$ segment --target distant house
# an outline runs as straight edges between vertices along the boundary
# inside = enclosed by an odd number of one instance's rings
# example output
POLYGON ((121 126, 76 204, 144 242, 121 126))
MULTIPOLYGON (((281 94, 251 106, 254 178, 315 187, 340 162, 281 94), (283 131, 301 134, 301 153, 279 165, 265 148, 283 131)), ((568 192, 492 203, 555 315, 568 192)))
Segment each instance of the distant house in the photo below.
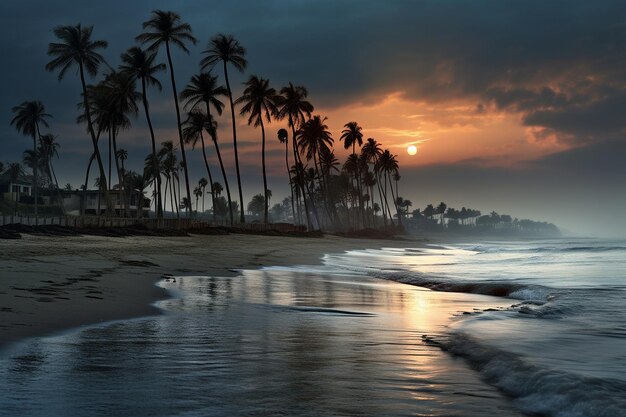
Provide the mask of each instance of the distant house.
MULTIPOLYGON (((82 201, 86 194, 86 199, 84 208, 87 215, 103 215, 106 211, 106 202, 104 192, 96 190, 87 190, 86 192, 79 190, 73 191, 63 191, 63 204, 68 214, 79 215, 81 211, 82 201)), ((144 218, 149 217, 151 200, 142 195, 139 205, 141 208, 138 213, 138 196, 136 192, 131 194, 128 209, 128 216, 135 218, 140 217, 144 218)), ((109 194, 112 200, 114 207, 115 215, 122 217, 125 209, 122 199, 122 192, 119 190, 110 190, 109 194)))
POLYGON ((32 192, 32 177, 20 174, 16 180, 12 182, 8 171, 7 171, 0 175, 0 194, 4 200, 13 201, 19 200, 20 196, 31 196, 32 192))

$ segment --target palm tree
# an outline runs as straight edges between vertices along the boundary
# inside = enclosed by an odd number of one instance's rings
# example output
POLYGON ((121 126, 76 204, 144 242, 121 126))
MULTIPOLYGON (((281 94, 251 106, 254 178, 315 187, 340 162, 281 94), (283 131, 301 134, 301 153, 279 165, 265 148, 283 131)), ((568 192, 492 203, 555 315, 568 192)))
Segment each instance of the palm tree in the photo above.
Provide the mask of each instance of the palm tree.
POLYGON ((215 189, 216 196, 220 196, 223 189, 222 185, 218 182, 214 182, 213 185, 214 191, 215 189))
POLYGON ((126 73, 113 71, 106 76, 101 87, 102 93, 107 104, 104 110, 104 117, 108 124, 108 128, 112 142, 119 187, 123 200, 122 202, 127 212, 129 203, 126 197, 123 171, 120 167, 120 163, 118 158, 117 141, 117 136, 120 129, 126 129, 130 127, 131 123, 128 116, 136 116, 138 112, 136 101, 140 98, 140 94, 136 92, 135 83, 135 78, 126 73))
MULTIPOLYGON (((396 157, 388 150, 384 150, 378 159, 377 164, 375 168, 378 172, 383 174, 384 178, 384 188, 382 189, 384 200, 384 207, 386 207, 390 220, 393 226, 393 221, 387 198, 387 189, 388 177, 390 182, 390 177, 392 173, 398 170, 398 165, 396 157)), ((393 186, 392 188, 392 195, 393 193, 393 186)))
POLYGON ((230 64, 239 71, 243 72, 247 64, 245 57, 245 48, 231 35, 218 34, 210 41, 207 47, 203 52, 206 56, 201 61, 201 66, 203 70, 207 68, 212 68, 220 62, 222 62, 227 91, 230 104, 233 135, 233 141, 235 160, 237 178, 239 190, 240 209, 240 222, 245 224, 244 205, 238 156, 235 113, 232 94, 228 76, 228 64, 230 64))
MULTIPOLYGON (((366 160, 370 163, 374 164, 374 167, 376 167, 379 159, 383 152, 378 142, 373 138, 368 138, 366 142, 362 147, 361 151, 366 160)), ((378 169, 374 169, 377 187, 379 194, 380 204, 383 208, 382 212, 383 216, 384 225, 386 226, 386 217, 384 207, 382 191, 378 169)))
MULTIPOLYGON (((355 148, 357 144, 360 148, 363 143, 363 135, 361 126, 359 126, 357 122, 351 121, 344 125, 345 128, 342 133, 340 140, 343 140, 345 149, 352 147, 352 155, 356 155, 355 148)), ((360 168, 357 163, 356 168, 354 173, 358 195, 358 199, 363 221, 364 223, 364 216, 362 200, 360 168)))
POLYGON ((202 189, 200 186, 196 186, 193 191, 193 195, 195 196, 196 210, 196 214, 198 211, 198 201, 199 199, 202 195, 202 189))
MULTIPOLYGON (((208 158, 206 153, 206 149, 203 132, 206 130, 210 131, 214 128, 209 124, 214 121, 209 119, 207 115, 199 111, 193 111, 188 113, 188 117, 184 124, 183 133, 186 143, 192 143, 192 147, 195 147, 196 143, 200 141, 202 149, 204 161, 210 183, 213 184, 212 174, 208 162, 208 158)), ((215 205, 215 195, 211 186, 212 204, 215 205)))
MULTIPOLYGON (((31 136, 33 140, 33 154, 37 159, 37 145, 38 141, 41 137, 40 129, 40 125, 48 127, 46 119, 53 116, 45 112, 45 107, 41 101, 26 101, 17 106, 13 107, 12 111, 15 115, 11 121, 11 125, 15 125, 17 131, 25 136, 31 136)), ((36 225, 38 221, 38 187, 37 168, 38 162, 36 159, 33 163, 33 186, 35 203, 34 208, 36 225)))
MULTIPOLYGON (((312 104, 306 100, 308 93, 307 88, 300 86, 295 86, 290 82, 288 86, 282 88, 280 92, 282 97, 278 103, 279 111, 278 118, 283 119, 287 118, 288 124, 292 131, 292 138, 296 137, 296 131, 299 127, 306 119, 310 118, 314 108, 312 104)), ((292 145, 294 156, 294 165, 296 169, 297 180, 295 184, 300 187, 304 203, 307 222, 307 226, 310 230, 312 227, 305 188, 305 184, 303 176, 303 165, 298 152, 295 138, 292 145)))
MULTIPOLYGON (((440 216, 440 222, 442 227, 444 227, 444 216, 447 206, 444 202, 440 202, 436 209, 436 214, 439 214, 440 216)), ((497 215, 498 214, 492 211, 492 217, 496 217, 494 215, 494 213, 497 215)))
POLYGON ((242 96, 235 101, 235 104, 243 104, 239 115, 244 115, 249 114, 248 125, 254 125, 254 127, 261 127, 262 139, 262 164, 264 191, 264 223, 268 224, 269 208, 269 200, 266 171, 265 152, 265 135, 264 118, 269 124, 272 117, 278 114, 278 109, 276 105, 279 100, 279 98, 274 88, 269 87, 269 80, 261 78, 252 74, 245 84, 246 86, 242 96))
POLYGON ((289 174, 288 141, 288 133, 286 129, 282 128, 278 130, 277 135, 279 142, 285 144, 285 160, 288 177, 289 181, 291 197, 291 205, 294 224, 296 221, 296 215, 294 203, 294 196, 293 183, 291 179, 291 175, 289 174))
POLYGON ((330 151, 334 140, 325 123, 326 118, 317 115, 302 124, 296 135, 297 144, 301 151, 306 153, 304 154, 308 162, 313 158, 315 171, 314 178, 317 178, 323 199, 324 204, 328 218, 332 220, 326 190, 326 186, 324 182, 324 178, 321 174, 319 159, 321 153, 330 151))
POLYGON ((123 63, 120 67, 120 71, 130 75, 134 79, 140 79, 142 90, 141 96, 145 114, 151 137, 152 153, 153 162, 152 167, 155 171, 152 174, 156 182, 157 214, 157 218, 162 218, 163 214, 161 187, 161 176, 158 167, 158 161, 155 136, 153 127, 150 115, 147 94, 147 86, 154 86, 160 91, 162 88, 160 81, 155 77, 155 73, 165 70, 166 66, 162 63, 155 64, 157 51, 147 52, 138 47, 133 47, 120 56, 123 63))
MULTIPOLYGON (((63 79, 67 71, 73 66, 77 66, 81 82, 83 99, 83 106, 90 136, 91 136, 94 153, 99 169, 101 181, 106 181, 104 167, 98 147, 96 134, 93 127, 91 111, 85 78, 85 71, 92 77, 97 75, 100 64, 105 63, 103 56, 97 50, 107 48, 108 42, 101 40, 91 40, 93 26, 83 27, 79 24, 75 26, 62 26, 54 28, 54 34, 62 42, 58 43, 50 43, 48 47, 48 55, 56 57, 46 64, 46 70, 51 71, 59 70, 58 80, 63 79)), ((109 214, 112 208, 108 190, 105 183, 105 197, 109 214)))
POLYGON ((161 169, 166 178, 165 188, 166 192, 164 200, 164 210, 166 206, 167 193, 169 190, 170 198, 170 203, 172 212, 175 212, 174 202, 175 198, 174 193, 173 181, 177 175, 176 169, 178 163, 175 153, 176 149, 172 141, 164 141, 161 148, 158 152, 158 157, 161 164, 161 169))
MULTIPOLYGON (((214 120, 210 109, 214 109, 221 116, 225 104, 218 97, 228 95, 228 90, 217 83, 217 78, 206 71, 198 75, 194 75, 185 89, 181 92, 180 96, 182 100, 186 100, 185 108, 196 109, 199 105, 204 104, 206 109, 207 114, 211 120, 214 120)), ((217 126, 216 122, 212 122, 208 125, 216 127, 209 132, 215 147, 227 193, 228 206, 231 226, 233 225, 233 208, 228 180, 221 155, 217 138, 217 126)))
POLYGON ((65 213, 65 209, 61 195, 58 180, 55 173, 52 161, 54 157, 59 158, 58 149, 60 148, 60 144, 56 141, 56 137, 51 134, 46 134, 41 136, 40 141, 40 156, 41 154, 43 168, 45 169, 50 180, 50 184, 54 184, 55 192, 61 208, 62 212, 65 213))
POLYGON ((186 23, 181 23, 179 14, 170 11, 154 10, 152 13, 151 19, 143 23, 143 29, 147 31, 137 36, 136 39, 145 44, 149 44, 148 50, 155 53, 163 44, 165 46, 173 93, 177 119, 177 126, 181 151, 182 163, 185 179, 187 201, 191 202, 191 196, 187 162, 184 147, 184 140, 182 132, 180 111, 178 101, 173 64, 172 61, 170 47, 171 44, 177 46, 185 52, 190 53, 185 43, 190 42, 195 45, 197 41, 192 34, 192 30, 190 25, 186 23))
MULTIPOLYGON (((200 187, 202 191, 202 211, 204 214, 205 210, 205 198, 204 198, 206 191, 206 186, 210 184, 209 183, 206 178, 204 178, 204 177, 200 179, 198 183, 198 187, 200 187)), ((213 198, 213 192, 211 192, 213 198)), ((212 188, 211 186, 211 191, 213 191, 212 188)), ((214 221, 215 223, 215 219, 214 217, 214 221)))

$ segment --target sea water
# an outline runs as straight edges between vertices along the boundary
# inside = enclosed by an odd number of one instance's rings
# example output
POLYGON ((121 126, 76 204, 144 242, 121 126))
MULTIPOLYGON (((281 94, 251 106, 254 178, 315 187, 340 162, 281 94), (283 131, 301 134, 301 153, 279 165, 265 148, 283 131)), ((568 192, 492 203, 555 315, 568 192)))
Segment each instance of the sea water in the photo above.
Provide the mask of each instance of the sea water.
POLYGON ((365 250, 324 256, 323 265, 243 271, 236 277, 189 276, 161 284, 175 296, 160 303, 165 315, 93 326, 50 337, 29 339, 0 353, 0 415, 13 416, 131 415, 232 416, 238 415, 483 416, 545 415, 550 416, 626 416, 626 260, 626 243, 584 239, 529 242, 493 242, 398 249, 365 250))

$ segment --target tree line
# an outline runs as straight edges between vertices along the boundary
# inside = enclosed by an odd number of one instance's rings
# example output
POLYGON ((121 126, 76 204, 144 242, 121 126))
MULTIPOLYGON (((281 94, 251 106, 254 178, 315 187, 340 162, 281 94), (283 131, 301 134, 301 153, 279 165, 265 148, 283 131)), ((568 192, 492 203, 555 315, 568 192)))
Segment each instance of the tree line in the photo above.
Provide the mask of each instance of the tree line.
MULTIPOLYGON (((237 117, 246 117, 249 125, 259 129, 260 135, 263 192, 253 198, 252 210, 263 205, 263 222, 269 222, 269 203, 271 195, 267 180, 266 159, 266 125, 272 122, 286 122, 286 127, 279 130, 276 138, 285 148, 285 169, 290 187, 291 221, 307 224, 309 228, 378 227, 377 215, 382 212, 382 226, 403 222, 400 212, 406 208, 398 194, 399 168, 397 157, 373 138, 364 139, 361 126, 353 121, 346 123, 339 139, 351 153, 342 165, 333 151, 334 140, 323 116, 315 114, 306 87, 291 83, 276 90, 268 80, 257 75, 249 75, 240 98, 234 96, 229 77, 229 70, 244 72, 247 66, 246 49, 232 35, 218 34, 208 42, 199 61, 200 69, 179 92, 172 55, 173 48, 189 53, 189 46, 197 43, 190 26, 174 11, 155 10, 143 24, 143 32, 136 36, 136 44, 120 55, 121 64, 115 69, 107 63, 101 53, 108 45, 107 41, 94 39, 92 26, 61 26, 53 29, 57 41, 49 43, 46 70, 57 73, 60 82, 74 69, 82 87, 77 122, 85 126, 92 148, 82 188, 87 191, 91 167, 95 163, 98 175, 94 184, 103 193, 106 213, 111 215, 115 209, 109 192, 117 187, 126 214, 131 192, 152 187, 156 217, 162 217, 167 205, 180 216, 182 210, 192 213, 192 185, 189 177, 186 145, 201 149, 208 179, 202 177, 193 191, 197 212, 199 200, 208 186, 214 219, 225 211, 232 226, 237 213, 241 223, 245 222, 243 192, 237 141, 237 117), (150 111, 150 93, 163 89, 158 74, 168 72, 176 117, 177 141, 158 141, 150 111), (125 169, 128 152, 118 146, 119 137, 142 113, 150 134, 150 152, 145 157, 141 174, 125 169), (226 109, 230 113, 238 202, 233 198, 218 138, 218 119, 226 109), (212 149, 219 163, 219 174, 212 170, 209 155, 212 149), (108 162, 103 159, 101 148, 104 141, 108 144, 108 162), (100 80, 92 85, 86 81, 99 76, 100 80), (118 184, 112 185, 116 175, 118 184)), ((14 117, 11 122, 19 132, 33 139, 28 165, 32 168, 35 196, 40 185, 39 171, 54 179, 54 189, 60 190, 52 169, 51 158, 59 154, 55 135, 42 132, 51 117, 40 100, 24 101, 13 109, 14 117)))

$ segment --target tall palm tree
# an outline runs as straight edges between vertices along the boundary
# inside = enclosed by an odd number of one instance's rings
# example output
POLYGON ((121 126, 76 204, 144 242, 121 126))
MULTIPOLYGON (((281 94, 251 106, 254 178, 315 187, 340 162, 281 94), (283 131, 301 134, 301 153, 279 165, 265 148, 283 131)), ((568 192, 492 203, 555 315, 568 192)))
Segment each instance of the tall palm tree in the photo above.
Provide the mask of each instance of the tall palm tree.
POLYGON ((246 52, 244 47, 231 35, 220 34, 211 39, 207 47, 203 52, 206 56, 201 61, 201 66, 203 70, 207 68, 212 68, 220 62, 222 62, 227 91, 230 104, 233 135, 233 143, 237 178, 239 190, 240 209, 240 222, 245 224, 244 205, 240 173, 238 155, 235 112, 234 107, 233 98, 228 76, 228 63, 242 73, 246 67, 247 62, 244 56, 246 52))
POLYGON ((41 101, 26 101, 17 106, 13 107, 12 111, 15 115, 11 121, 11 125, 15 125, 16 130, 26 136, 31 136, 33 140, 33 154, 35 158, 33 162, 33 186, 35 203, 34 208, 36 225, 38 221, 38 187, 37 166, 39 161, 36 160, 38 154, 37 149, 37 144, 41 136, 40 129, 40 125, 48 127, 46 119, 52 117, 50 114, 46 113, 44 105, 41 101))
MULTIPOLYGON (((84 114, 87 122, 88 130, 92 140, 93 152, 97 161, 100 174, 101 182, 106 182, 104 168, 98 146, 98 140, 93 125, 89 100, 85 78, 85 71, 92 77, 96 76, 99 68, 105 61, 102 55, 97 50, 107 48, 108 42, 101 40, 92 40, 93 25, 84 27, 79 24, 75 26, 62 26, 54 28, 54 34, 61 42, 50 43, 48 47, 48 55, 56 57, 46 64, 46 70, 51 71, 59 70, 58 80, 62 80, 69 69, 77 65, 82 88, 84 114)), ((112 209, 111 200, 105 183, 104 185, 107 210, 110 214, 112 209)))
MULTIPOLYGON (((387 185, 388 181, 391 185, 391 180, 390 178, 393 173, 398 170, 398 163, 396 158, 388 149, 383 151, 383 152, 378 159, 378 163, 376 168, 379 172, 383 174, 384 178, 384 185, 383 192, 384 202, 387 209, 387 213, 389 213, 389 217, 393 226, 393 221, 387 198, 387 185)), ((392 186, 392 195, 393 193, 393 184, 392 186)))
POLYGON ((148 51, 156 52, 163 44, 165 46, 173 93, 177 119, 177 126, 181 151, 182 163, 184 172, 187 200, 191 202, 191 195, 187 163, 184 146, 184 141, 181 124, 182 125, 173 65, 171 56, 170 45, 177 46, 185 52, 189 53, 186 43, 190 42, 195 45, 197 41, 192 34, 192 30, 190 25, 186 23, 182 23, 179 15, 175 12, 159 10, 154 10, 150 19, 143 23, 143 29, 147 31, 137 36, 136 39, 145 44, 149 44, 148 51))
MULTIPOLYGON (((352 155, 356 155, 356 151, 355 149, 357 145, 361 147, 363 143, 363 137, 362 128, 357 122, 351 121, 344 125, 344 129, 340 138, 344 143, 344 148, 347 149, 352 148, 352 155)), ((353 178, 355 178, 358 196, 359 208, 361 212, 363 222, 365 221, 364 216, 361 187, 361 178, 359 166, 357 163, 353 178)))
POLYGON ((156 73, 165 70, 166 66, 162 63, 155 63, 157 51, 147 52, 138 47, 132 47, 121 55, 122 63, 120 70, 125 73, 130 75, 133 79, 139 79, 141 83, 141 96, 147 123, 149 128, 151 139, 153 163, 151 165, 154 170, 153 175, 156 184, 155 188, 157 202, 156 207, 157 218, 162 218, 163 214, 161 187, 161 176, 158 167, 159 167, 156 146, 156 141, 153 127, 150 115, 147 94, 147 86, 154 86, 160 91, 162 88, 160 81, 155 77, 156 73))
POLYGON ((59 154, 58 151, 61 145, 56 141, 56 137, 52 134, 46 134, 41 136, 40 141, 40 154, 42 158, 43 167, 46 171, 50 179, 50 183, 54 184, 54 188, 61 208, 63 213, 65 213, 65 209, 63 204, 63 200, 61 196, 58 180, 52 162, 54 157, 58 158, 59 154))
POLYGON ((297 144, 301 152, 305 154, 307 161, 313 160, 314 164, 314 174, 313 179, 317 178, 322 197, 328 218, 332 220, 326 189, 327 189, 324 181, 324 177, 321 172, 319 162, 320 154, 324 152, 329 152, 334 140, 325 123, 326 118, 317 115, 302 124, 300 128, 296 133, 297 144))
POLYGON ((297 179, 295 183, 300 188, 304 203, 307 222, 307 226, 310 230, 312 227, 305 188, 303 165, 298 153, 296 141, 296 131, 304 121, 311 117, 314 108, 312 104, 307 100, 308 92, 306 88, 301 86, 295 86, 290 82, 288 86, 284 87, 280 90, 281 98, 278 104, 279 110, 278 119, 288 119, 288 125, 292 131, 292 145, 294 156, 294 163, 297 179))
POLYGON ((177 164, 178 164, 176 156, 176 149, 172 141, 163 141, 158 152, 159 161, 161 162, 161 169, 163 174, 166 178, 165 188, 166 194, 164 200, 164 209, 166 206, 167 194, 169 191, 170 197, 170 203, 172 214, 175 210, 174 203, 175 198, 173 186, 174 176, 177 164))
MULTIPOLYGON (((224 86, 218 85, 217 78, 206 71, 192 77, 190 81, 180 95, 181 99, 186 101, 185 108, 195 109, 199 106, 205 104, 206 113, 212 121, 213 119, 211 109, 216 111, 218 115, 221 115, 225 104, 219 98, 219 97, 228 95, 228 91, 224 86)), ((226 189, 230 220, 231 227, 234 222, 233 207, 229 185, 218 143, 217 136, 217 127, 209 132, 215 147, 224 181, 226 189)), ((211 122, 208 126, 217 126, 216 122, 211 122)), ((214 195, 214 189, 211 194, 214 195)), ((210 186, 213 187, 213 182, 210 186)))
MULTIPOLYGON (((376 167, 379 159, 383 152, 379 144, 376 139, 372 138, 368 138, 366 142, 362 147, 361 151, 366 160, 371 163, 376 167)), ((382 211, 384 224, 386 225, 386 217, 384 207, 382 192, 378 170, 374 169, 374 173, 375 175, 377 188, 379 193, 380 203, 379 207, 383 207, 382 211)))
POLYGON ((255 127, 261 127, 262 139, 262 164, 264 191, 264 223, 268 224, 269 208, 269 200, 266 171, 265 152, 266 145, 264 119, 270 124, 272 117, 278 114, 277 102, 279 102, 279 98, 274 88, 269 87, 269 80, 261 78, 255 75, 251 75, 249 79, 245 83, 246 87, 242 96, 235 101, 235 104, 243 104, 239 115, 244 115, 249 114, 248 125, 252 125, 255 127))
POLYGON ((288 141, 288 132, 285 128, 278 129, 277 135, 279 142, 285 144, 285 160, 288 178, 289 180, 291 196, 291 203, 293 219, 294 223, 296 222, 296 215, 294 201, 294 185, 289 172, 290 168, 288 154, 289 156, 288 141))
POLYGON ((112 142, 116 168, 118 176, 118 183, 123 200, 122 202, 127 212, 129 210, 129 202, 126 196, 123 171, 120 166, 120 162, 118 158, 117 137, 120 129, 127 129, 132 125, 129 116, 137 117, 138 109, 136 102, 140 98, 140 94, 136 92, 135 79, 127 73, 112 71, 106 77, 102 84, 102 88, 105 100, 107 101, 107 106, 105 110, 105 117, 109 124, 108 128, 112 142))
MULTIPOLYGON (((204 137, 203 132, 205 131, 210 131, 214 128, 209 124, 212 122, 206 114, 196 110, 189 113, 187 119, 183 125, 183 133, 186 143, 191 143, 194 148, 198 141, 200 141, 205 165, 209 178, 209 182, 213 184, 212 174, 209 166, 204 137)), ((215 195, 211 186, 212 205, 215 205, 215 195)))

